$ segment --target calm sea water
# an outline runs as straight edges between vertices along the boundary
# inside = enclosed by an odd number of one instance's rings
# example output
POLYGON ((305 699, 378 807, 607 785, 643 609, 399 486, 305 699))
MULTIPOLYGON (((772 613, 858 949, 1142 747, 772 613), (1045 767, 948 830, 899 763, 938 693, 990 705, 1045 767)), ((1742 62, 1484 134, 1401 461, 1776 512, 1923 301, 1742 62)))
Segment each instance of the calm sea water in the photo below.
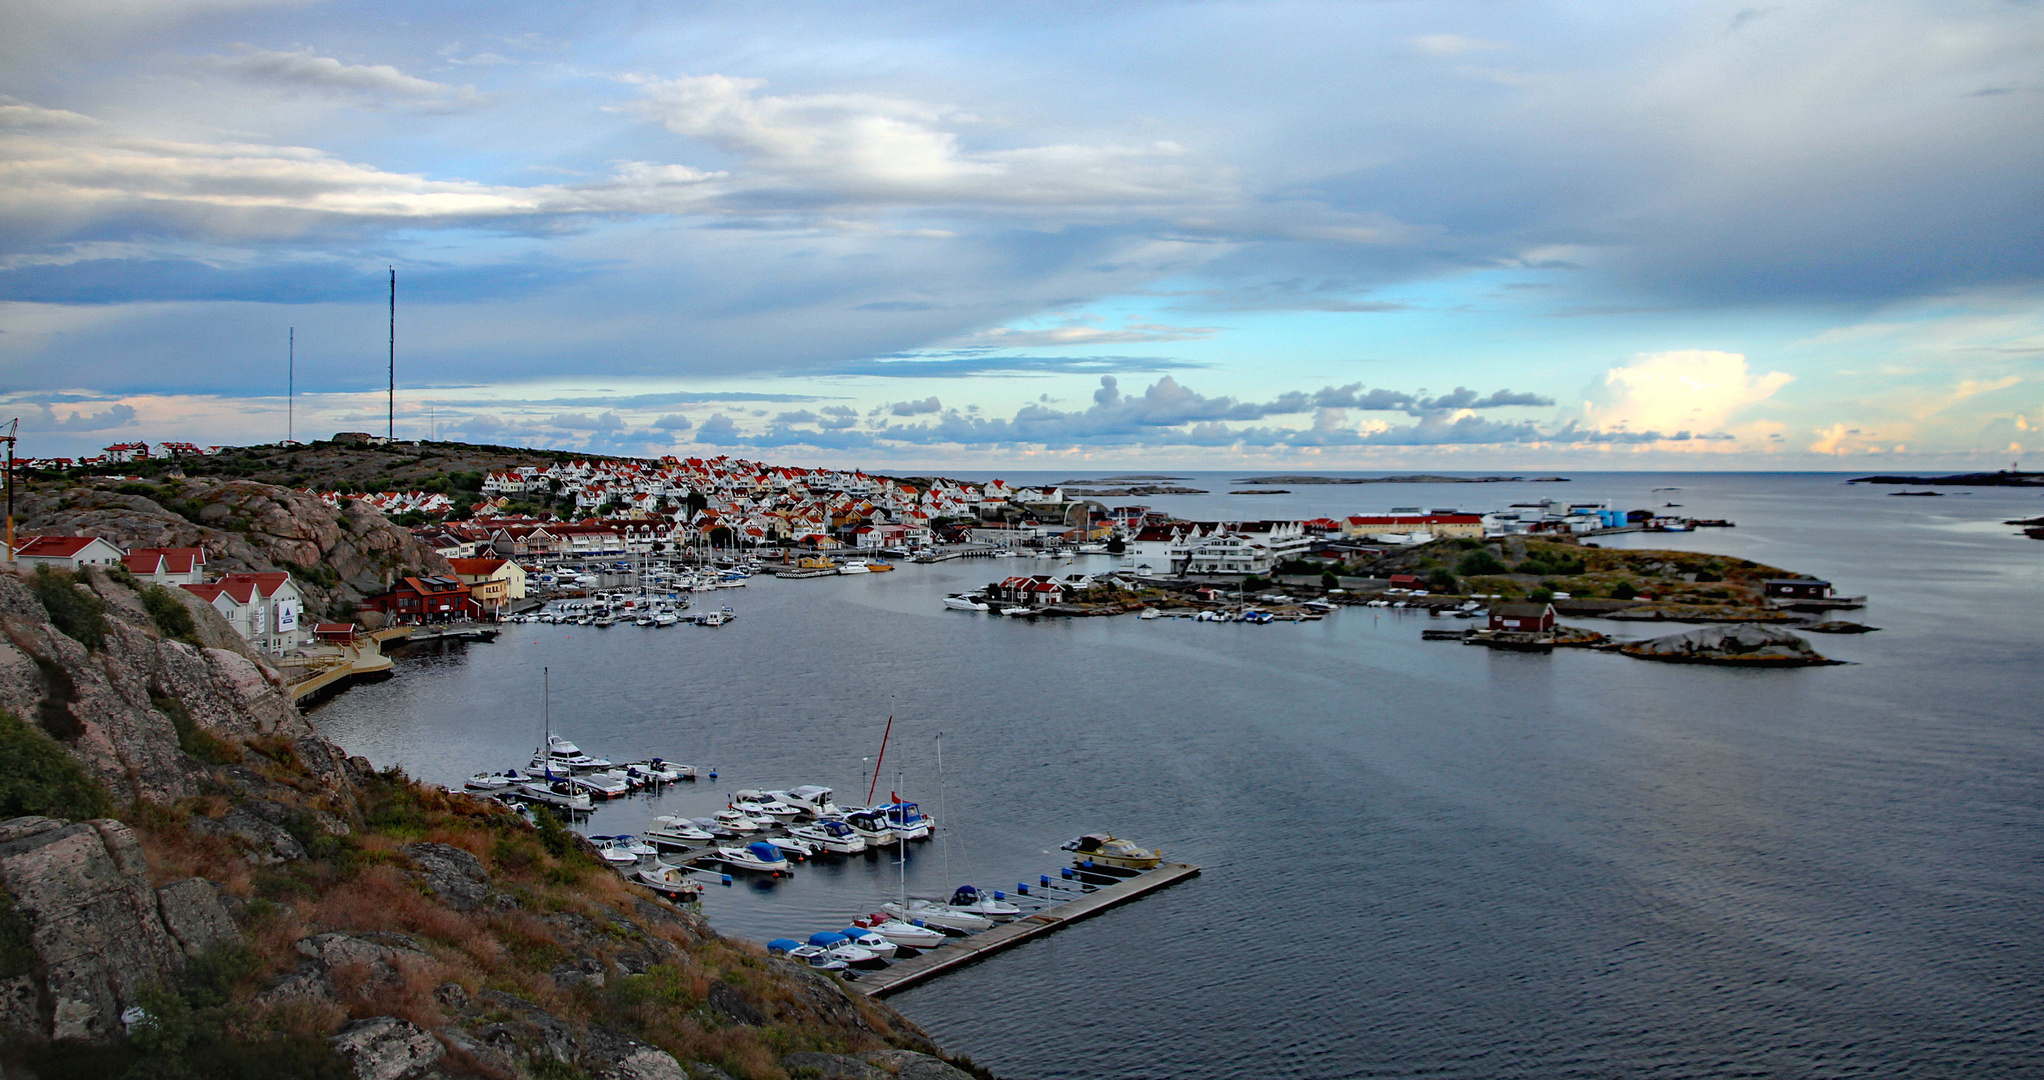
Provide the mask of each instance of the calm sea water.
MULTIPOLYGON (((724 629, 517 627, 497 643, 405 660, 398 679, 349 691, 316 713, 318 725, 349 750, 445 784, 482 769, 521 765, 540 735, 541 667, 551 668, 554 728, 605 756, 661 755, 720 768, 721 779, 600 809, 588 831, 634 831, 655 813, 709 814, 734 787, 825 783, 850 802, 864 797, 885 718, 897 718, 878 791, 900 786, 949 826, 901 864, 887 857, 804 868, 789 882, 712 887, 705 910, 723 931, 761 939, 833 928, 903 890, 932 894, 964 881, 1000 888, 1056 870, 1058 842, 1104 828, 1206 868, 1199 878, 892 999, 945 1043, 1010 1078, 1847 1076, 2004 1077, 2044 1075, 2044 685, 2037 648, 2044 547, 1998 522, 2044 512, 2036 491, 1899 498, 1828 475, 1578 474, 1573 483, 1294 488, 1294 496, 1193 496, 1142 500, 1193 517, 1312 517, 1419 504, 1480 510, 1530 497, 1603 498, 1737 521, 1735 530, 1607 540, 1725 552, 1824 577, 1872 602, 1858 617, 1882 632, 1813 640, 1849 666, 1791 671, 1691 668, 1567 651, 1539 657, 1420 642, 1425 616, 1355 608, 1316 624, 1251 626, 1109 619, 1027 623, 941 610, 939 597, 1030 563, 973 561, 857 578, 760 582, 721 594, 742 616, 724 629)), ((1192 484, 1226 492, 1231 476, 1208 473, 1192 484)))

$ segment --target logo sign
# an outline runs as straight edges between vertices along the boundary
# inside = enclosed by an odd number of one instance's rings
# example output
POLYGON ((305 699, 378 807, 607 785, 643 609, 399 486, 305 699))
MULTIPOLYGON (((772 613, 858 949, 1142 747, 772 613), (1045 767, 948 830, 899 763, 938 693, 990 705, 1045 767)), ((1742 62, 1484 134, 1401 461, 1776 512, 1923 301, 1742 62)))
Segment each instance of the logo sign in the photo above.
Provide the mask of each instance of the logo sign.
POLYGON ((274 606, 276 630, 281 633, 294 631, 298 628, 299 618, 299 608, 297 600, 287 599, 280 599, 274 606))

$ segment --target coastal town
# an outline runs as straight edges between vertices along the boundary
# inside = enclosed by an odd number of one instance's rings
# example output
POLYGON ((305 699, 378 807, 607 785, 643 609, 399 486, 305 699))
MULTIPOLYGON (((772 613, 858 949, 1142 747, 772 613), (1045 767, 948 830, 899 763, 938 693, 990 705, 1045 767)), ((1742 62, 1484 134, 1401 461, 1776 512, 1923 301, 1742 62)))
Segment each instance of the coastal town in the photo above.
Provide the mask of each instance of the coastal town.
POLYGON ((994 572, 984 586, 945 597, 948 609, 1017 618, 1132 616, 1257 623, 1317 621, 1347 606, 1394 608, 1466 622, 1425 636, 1528 652, 1583 645, 1649 658, 1785 666, 1826 662, 1786 628, 1855 633, 1869 628, 1827 617, 1862 604, 1824 581, 1743 560, 1688 552, 1602 547, 1598 537, 1733 525, 1596 501, 1528 500, 1482 510, 1422 505, 1307 520, 1186 520, 1145 504, 1102 502, 1067 488, 779 465, 728 457, 605 458, 388 440, 344 432, 320 443, 235 448, 129 442, 82 460, 17 458, 15 475, 39 496, 9 559, 19 568, 114 568, 140 582, 181 589, 215 608, 252 646, 291 673, 306 696, 390 668, 385 643, 489 636, 500 621, 721 625, 739 617, 731 604, 695 600, 695 594, 740 587, 753 575, 793 579, 879 573, 907 564, 983 560, 994 572), (315 558, 238 554, 228 538, 264 535, 234 509, 191 496, 255 484, 256 475, 297 481, 282 498, 339 516, 370 515, 411 554, 346 576, 315 558), (1719 625, 1664 649, 1559 624, 1567 616, 1719 625), (108 511, 153 510, 145 526, 108 511), (1067 569, 1089 555, 1112 558, 1067 569))

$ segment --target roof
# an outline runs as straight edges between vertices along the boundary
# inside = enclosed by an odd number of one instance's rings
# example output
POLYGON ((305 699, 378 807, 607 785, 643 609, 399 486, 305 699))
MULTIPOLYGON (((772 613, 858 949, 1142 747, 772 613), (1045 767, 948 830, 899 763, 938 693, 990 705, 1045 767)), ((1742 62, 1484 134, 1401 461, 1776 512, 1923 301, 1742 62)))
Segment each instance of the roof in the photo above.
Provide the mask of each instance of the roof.
MULTIPOLYGON (((164 572, 175 574, 189 574, 204 566, 206 559, 203 548, 192 547, 188 548, 138 548, 129 552, 127 559, 132 560, 139 556, 161 557, 163 561, 161 568, 164 572)), ((131 571, 139 569, 137 564, 130 560, 128 567, 131 571)), ((145 561, 142 565, 154 568, 157 563, 145 561)))
POLYGON ((469 575, 484 576, 493 574, 506 565, 510 560, 495 558, 458 558, 449 560, 449 564, 458 575, 469 575))
POLYGON ((26 538, 16 550, 16 556, 20 558, 66 558, 74 556, 101 538, 89 536, 37 536, 26 538))
POLYGON ((1528 617, 1539 618, 1552 614, 1552 605, 1545 603, 1497 603, 1490 606, 1490 615, 1497 616, 1524 618, 1528 617))
POLYGON ((1779 578, 1765 580, 1763 585, 1791 585, 1808 587, 1813 586, 1828 586, 1832 583, 1823 580, 1811 578, 1779 578))

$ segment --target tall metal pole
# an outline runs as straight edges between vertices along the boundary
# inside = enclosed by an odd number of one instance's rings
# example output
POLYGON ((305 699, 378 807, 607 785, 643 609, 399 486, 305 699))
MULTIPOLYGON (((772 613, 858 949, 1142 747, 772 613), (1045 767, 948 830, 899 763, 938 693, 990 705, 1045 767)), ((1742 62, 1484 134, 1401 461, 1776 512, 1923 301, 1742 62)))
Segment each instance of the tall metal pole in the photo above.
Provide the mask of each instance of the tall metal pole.
POLYGON ((394 348, 395 306, 395 273, 393 265, 389 270, 389 385, 387 404, 387 441, 394 441, 394 398, 395 376, 394 348))
POLYGON ((295 442, 295 327, 289 329, 287 363, 287 443, 295 442))
POLYGON ((6 558, 10 565, 15 564, 14 505, 15 473, 14 456, 19 419, 10 420, 6 438, 7 446, 5 489, 6 493, 5 542, 7 550, 6 558))

